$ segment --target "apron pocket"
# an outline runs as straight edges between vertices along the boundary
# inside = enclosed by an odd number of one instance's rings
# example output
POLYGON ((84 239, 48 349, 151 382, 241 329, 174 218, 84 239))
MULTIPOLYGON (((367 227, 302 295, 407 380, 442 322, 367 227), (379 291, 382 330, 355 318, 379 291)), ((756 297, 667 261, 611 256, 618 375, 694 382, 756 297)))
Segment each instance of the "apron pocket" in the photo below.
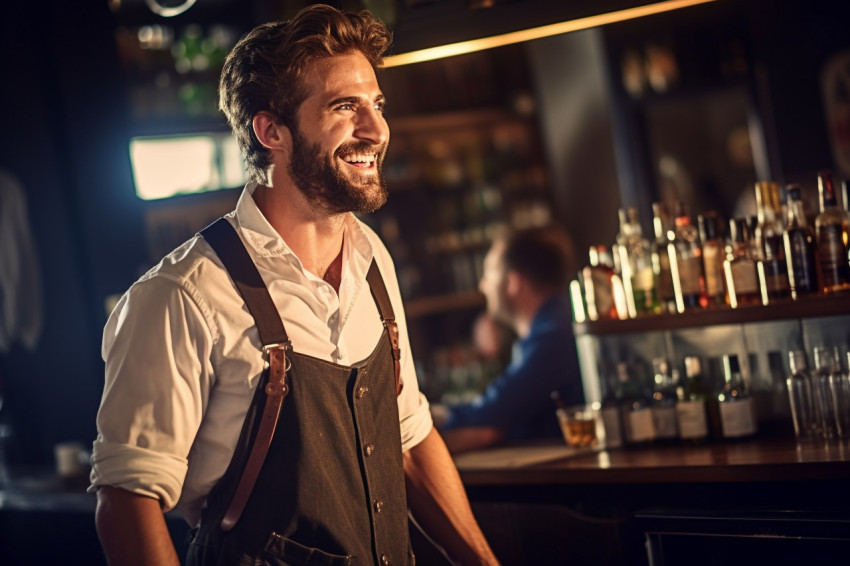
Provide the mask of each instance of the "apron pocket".
POLYGON ((276 533, 272 533, 262 554, 264 561, 260 563, 269 566, 350 566, 352 562, 352 556, 331 554, 316 548, 307 547, 292 540, 284 537, 276 533))

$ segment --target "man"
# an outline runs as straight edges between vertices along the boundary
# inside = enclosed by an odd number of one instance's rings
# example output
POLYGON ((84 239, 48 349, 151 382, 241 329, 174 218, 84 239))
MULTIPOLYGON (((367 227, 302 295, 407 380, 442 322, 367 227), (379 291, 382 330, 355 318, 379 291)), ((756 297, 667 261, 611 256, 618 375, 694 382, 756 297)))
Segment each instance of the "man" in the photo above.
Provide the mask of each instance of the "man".
POLYGON ((237 43, 225 62, 220 83, 220 103, 246 156, 251 179, 233 212, 214 226, 239 237, 229 249, 209 230, 182 245, 134 284, 120 300, 105 327, 103 349, 107 375, 92 458, 92 488, 98 495, 96 524, 107 557, 112 564, 179 564, 162 512, 177 507, 197 530, 189 551, 188 564, 229 564, 244 563, 399 564, 411 562, 406 509, 454 561, 465 564, 497 563, 473 516, 450 455, 431 422, 427 404, 418 390, 404 319, 385 316, 386 301, 395 313, 403 312, 391 258, 374 233, 351 214, 380 208, 387 197, 381 170, 389 135, 375 69, 391 39, 390 32, 367 13, 346 14, 327 6, 311 6, 288 21, 260 25, 237 43), (243 291, 241 271, 228 265, 228 249, 247 254, 259 282, 243 291), (270 344, 263 335, 271 312, 286 334, 281 344, 270 344), (273 307, 254 313, 257 289, 268 290, 273 307), (374 264, 379 278, 366 280, 374 264))
POLYGON ((554 227, 519 230, 496 239, 485 257, 483 274, 479 287, 486 298, 488 314, 513 329, 518 338, 514 345, 510 363, 503 373, 494 379, 482 394, 472 402, 447 408, 435 407, 434 413, 442 422, 440 430, 450 451, 456 453, 487 447, 508 440, 560 436, 552 395, 556 391, 562 402, 569 404, 583 403, 584 399, 572 326, 570 303, 565 293, 572 270, 572 246, 565 232, 554 227))

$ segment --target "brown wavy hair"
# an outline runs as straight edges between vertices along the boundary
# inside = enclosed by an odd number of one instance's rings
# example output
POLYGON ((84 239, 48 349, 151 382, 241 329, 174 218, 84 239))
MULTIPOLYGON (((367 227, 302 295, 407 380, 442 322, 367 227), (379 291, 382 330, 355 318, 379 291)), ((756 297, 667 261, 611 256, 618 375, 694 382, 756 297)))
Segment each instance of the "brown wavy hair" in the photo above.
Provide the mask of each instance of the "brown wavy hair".
POLYGON ((355 50, 361 52, 375 69, 382 64, 382 57, 392 41, 392 32, 368 11, 356 13, 343 12, 328 5, 318 4, 305 7, 291 19, 259 25, 239 40, 225 60, 219 84, 219 107, 223 111, 245 157, 249 176, 254 181, 263 182, 270 160, 268 152, 255 136, 252 125, 253 117, 261 111, 269 111, 285 126, 294 129, 296 110, 307 94, 300 86, 300 80, 308 65, 316 59, 330 57, 355 50))

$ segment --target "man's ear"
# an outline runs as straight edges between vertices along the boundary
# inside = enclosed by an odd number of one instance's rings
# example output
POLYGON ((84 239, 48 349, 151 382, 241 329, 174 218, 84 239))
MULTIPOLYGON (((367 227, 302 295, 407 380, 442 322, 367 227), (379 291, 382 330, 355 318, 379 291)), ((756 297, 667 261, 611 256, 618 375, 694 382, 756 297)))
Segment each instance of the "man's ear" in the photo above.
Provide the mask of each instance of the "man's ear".
POLYGON ((508 297, 515 297, 522 292, 527 284, 527 280, 518 271, 512 270, 508 270, 506 274, 506 292, 508 297))
POLYGON ((285 126, 279 123, 273 115, 267 111, 261 111, 256 114, 252 121, 252 126, 255 134, 260 143, 269 150, 287 150, 291 145, 291 139, 289 129, 285 126))

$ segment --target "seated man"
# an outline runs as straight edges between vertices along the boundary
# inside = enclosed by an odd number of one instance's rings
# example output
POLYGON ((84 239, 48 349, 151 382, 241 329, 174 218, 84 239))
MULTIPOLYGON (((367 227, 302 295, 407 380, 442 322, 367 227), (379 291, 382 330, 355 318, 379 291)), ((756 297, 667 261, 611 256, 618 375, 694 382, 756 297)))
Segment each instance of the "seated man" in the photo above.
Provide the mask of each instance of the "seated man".
POLYGON ((517 335, 510 362, 502 374, 495 378, 481 395, 471 402, 446 408, 443 420, 434 412, 449 450, 455 453, 486 447, 508 440, 553 437, 560 435, 552 394, 556 391, 565 404, 583 404, 584 398, 572 325, 571 309, 567 291, 570 274, 574 272, 572 246, 566 234, 556 227, 521 230, 506 234, 494 241, 485 259, 483 276, 479 286, 487 301, 488 312, 498 320, 511 327, 517 335))

